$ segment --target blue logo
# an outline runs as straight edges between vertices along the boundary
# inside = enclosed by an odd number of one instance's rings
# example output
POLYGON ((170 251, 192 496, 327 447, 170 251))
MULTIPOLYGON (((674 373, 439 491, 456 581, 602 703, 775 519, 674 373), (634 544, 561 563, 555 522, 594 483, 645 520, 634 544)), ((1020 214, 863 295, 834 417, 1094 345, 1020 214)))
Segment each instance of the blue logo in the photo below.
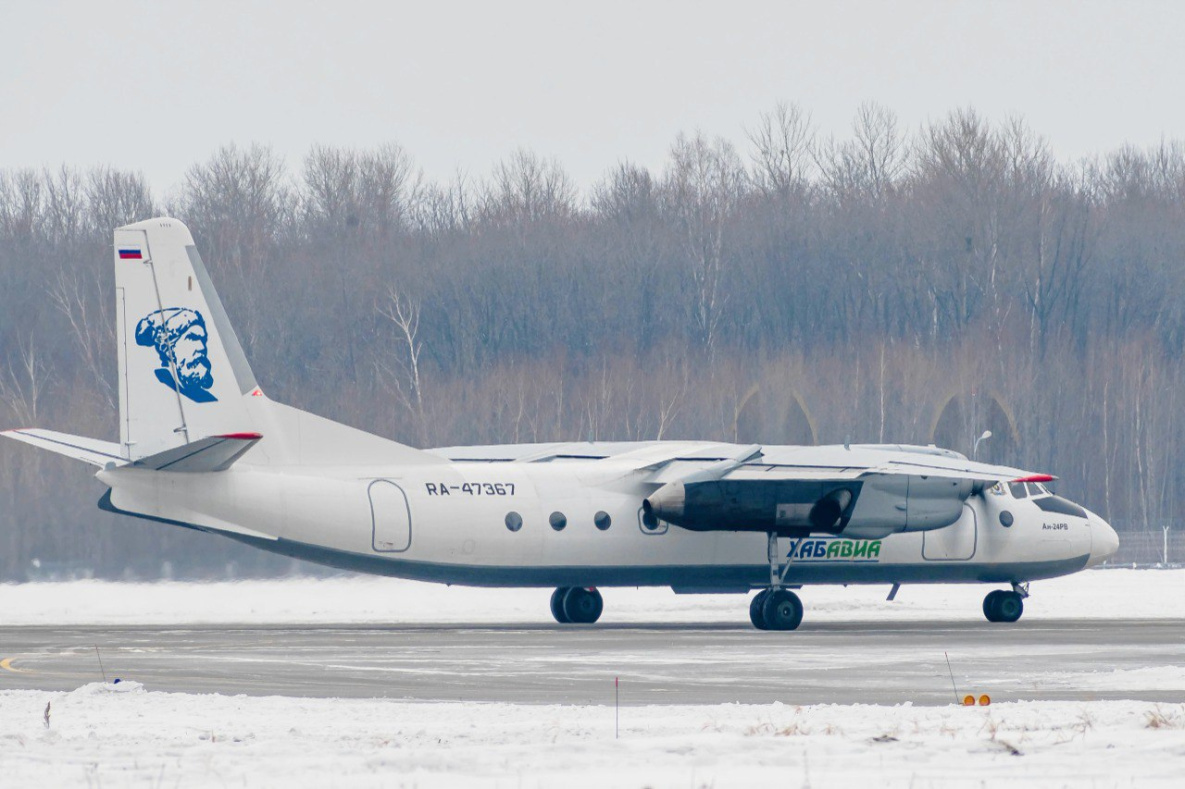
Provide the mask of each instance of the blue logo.
POLYGON ((208 333, 203 316, 197 310, 176 307, 153 311, 138 322, 135 333, 137 345, 155 348, 158 354, 160 366, 155 372, 157 380, 197 403, 216 402, 217 398, 208 390, 213 386, 212 367, 208 357, 208 333))

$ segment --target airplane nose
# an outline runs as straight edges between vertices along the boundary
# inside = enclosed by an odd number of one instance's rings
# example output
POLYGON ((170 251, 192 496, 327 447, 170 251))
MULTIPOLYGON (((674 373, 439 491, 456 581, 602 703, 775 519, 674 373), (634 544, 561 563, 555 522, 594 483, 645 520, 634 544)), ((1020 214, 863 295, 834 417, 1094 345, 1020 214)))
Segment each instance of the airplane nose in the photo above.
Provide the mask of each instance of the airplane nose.
POLYGON ((1119 539, 1115 530, 1106 522, 1096 516, 1091 523, 1091 553, 1088 566, 1094 566, 1100 564, 1116 554, 1119 547, 1119 539))

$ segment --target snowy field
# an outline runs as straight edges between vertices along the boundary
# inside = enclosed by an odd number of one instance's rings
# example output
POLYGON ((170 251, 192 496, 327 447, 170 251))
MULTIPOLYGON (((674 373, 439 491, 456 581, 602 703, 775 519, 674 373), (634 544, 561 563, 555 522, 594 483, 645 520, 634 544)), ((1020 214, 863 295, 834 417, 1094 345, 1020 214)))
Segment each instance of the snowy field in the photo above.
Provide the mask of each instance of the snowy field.
MULTIPOLYGON (((630 706, 621 708, 620 738, 615 738, 612 706, 417 703, 380 699, 315 699, 162 693, 129 681, 119 685, 89 684, 67 693, 0 689, 0 786, 258 786, 315 787, 328 786, 648 787, 850 786, 1179 786, 1185 765, 1185 705, 1143 701, 1011 702, 976 708, 855 705, 630 706)), ((123 584, 91 581, 0 586, 0 613, 7 624, 264 623, 551 623, 544 590, 473 590, 363 577, 203 584, 123 584)), ((1025 618, 1185 618, 1185 571, 1110 570, 1034 584, 1025 618)), ((984 586, 904 587, 895 602, 885 602, 886 587, 813 587, 802 590, 808 621, 979 619, 984 586)), ((743 622, 747 600, 740 596, 676 596, 665 590, 605 590, 605 622, 743 622)), ((1185 684, 1185 666, 1149 668, 1139 684, 1153 690, 1185 684)), ((1136 671, 1127 671, 1120 686, 1107 671, 1087 679, 1097 689, 1129 686, 1136 671)), ((20 682, 0 676, 0 688, 20 682)))
POLYGON ((527 706, 496 704, 412 704, 394 701, 231 697, 150 692, 131 682, 118 685, 89 684, 70 693, 0 691, 0 785, 7 787, 87 786, 193 787, 197 786, 354 787, 677 787, 681 789, 769 786, 812 787, 886 786, 916 787, 1086 787, 1179 786, 1185 755, 1185 706, 1134 702, 1018 702, 981 707, 719 705, 623 707, 619 738, 615 739, 613 707, 527 706))

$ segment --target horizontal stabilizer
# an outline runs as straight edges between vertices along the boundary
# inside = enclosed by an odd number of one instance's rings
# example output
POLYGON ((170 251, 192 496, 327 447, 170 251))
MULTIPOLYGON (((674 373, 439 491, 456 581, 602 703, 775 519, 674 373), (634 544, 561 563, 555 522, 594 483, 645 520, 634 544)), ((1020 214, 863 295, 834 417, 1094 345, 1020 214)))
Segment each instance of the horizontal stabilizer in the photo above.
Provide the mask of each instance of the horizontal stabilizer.
POLYGON ((226 470, 262 438, 260 433, 234 433, 208 437, 143 458, 134 462, 134 467, 169 472, 213 472, 226 470))
POLYGON ((28 444, 92 464, 101 468, 111 464, 121 465, 127 462, 122 456, 119 445, 115 443, 42 429, 18 429, 0 432, 0 434, 28 444))

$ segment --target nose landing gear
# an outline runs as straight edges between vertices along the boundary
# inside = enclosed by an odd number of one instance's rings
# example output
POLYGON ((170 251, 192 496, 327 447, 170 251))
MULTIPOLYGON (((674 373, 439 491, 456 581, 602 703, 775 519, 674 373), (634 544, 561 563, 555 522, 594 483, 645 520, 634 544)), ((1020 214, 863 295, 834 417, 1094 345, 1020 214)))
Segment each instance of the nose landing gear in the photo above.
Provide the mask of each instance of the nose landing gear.
POLYGON ((1024 606, 1023 601, 1028 595, 1028 585, 1013 583, 1013 591, 997 590, 988 593, 983 602, 983 612, 988 622, 1011 623, 1018 621, 1022 617, 1024 606))
POLYGON ((597 621, 603 610, 603 598, 597 589, 586 589, 582 587, 563 587, 555 589, 551 597, 550 607, 554 618, 561 624, 591 624, 597 621))

